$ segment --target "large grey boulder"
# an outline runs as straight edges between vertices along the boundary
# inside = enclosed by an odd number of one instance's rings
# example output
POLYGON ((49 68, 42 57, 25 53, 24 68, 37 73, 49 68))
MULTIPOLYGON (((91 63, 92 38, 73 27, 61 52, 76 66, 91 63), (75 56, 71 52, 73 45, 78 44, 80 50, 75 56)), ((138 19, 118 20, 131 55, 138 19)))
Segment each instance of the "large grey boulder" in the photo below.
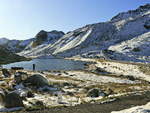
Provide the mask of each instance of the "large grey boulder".
POLYGON ((38 88, 46 86, 49 86, 49 83, 47 79, 41 75, 40 74, 36 74, 34 75, 33 75, 29 77, 24 81, 24 85, 34 86, 38 88))
POLYGON ((15 92, 8 92, 10 93, 6 94, 4 101, 4 106, 7 108, 20 107, 24 107, 23 101, 22 100, 20 96, 18 96, 20 95, 15 92))

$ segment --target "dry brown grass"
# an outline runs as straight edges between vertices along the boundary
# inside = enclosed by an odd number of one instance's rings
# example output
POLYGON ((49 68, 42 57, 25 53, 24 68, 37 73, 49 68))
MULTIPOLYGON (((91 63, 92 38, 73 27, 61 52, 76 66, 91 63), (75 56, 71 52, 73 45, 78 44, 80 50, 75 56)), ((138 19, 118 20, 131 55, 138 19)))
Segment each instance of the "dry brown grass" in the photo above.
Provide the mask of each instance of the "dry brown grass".
POLYGON ((150 88, 149 85, 149 83, 143 82, 142 83, 132 84, 127 84, 113 83, 98 84, 97 84, 85 87, 88 91, 89 89, 94 88, 100 88, 101 90, 108 91, 106 90, 110 89, 114 92, 113 93, 117 94, 118 93, 123 93, 136 91, 141 90, 146 90, 150 88), (139 87, 141 89, 135 89, 135 87, 139 87))
POLYGON ((140 71, 148 75, 150 75, 150 64, 142 64, 138 66, 140 71))

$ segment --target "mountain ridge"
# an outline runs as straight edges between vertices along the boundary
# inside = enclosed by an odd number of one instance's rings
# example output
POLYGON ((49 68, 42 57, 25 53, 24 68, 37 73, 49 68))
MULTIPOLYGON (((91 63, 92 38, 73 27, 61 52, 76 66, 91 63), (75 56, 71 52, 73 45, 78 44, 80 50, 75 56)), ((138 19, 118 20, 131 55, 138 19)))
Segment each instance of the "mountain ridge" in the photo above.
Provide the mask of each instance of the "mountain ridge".
MULTIPOLYGON (((19 55, 27 57, 37 57, 46 55, 47 56, 52 56, 50 55, 61 57, 76 57, 97 58, 105 58, 110 59, 130 61, 137 62, 150 62, 150 55, 148 54, 147 54, 150 48, 148 45, 150 44, 149 42, 150 34, 150 4, 146 4, 146 5, 141 6, 134 10, 128 10, 130 11, 120 13, 112 18, 111 20, 104 22, 92 24, 87 25, 67 33, 66 34, 62 33, 62 35, 54 41, 50 41, 49 43, 41 43, 36 47, 32 47, 31 43, 22 51, 18 53, 19 55), (141 40, 144 44, 137 43, 141 40), (128 45, 122 43, 127 43, 132 47, 128 47, 128 45), (148 47, 143 46, 143 45, 147 45, 148 47), (133 45, 136 43, 138 45, 133 45), (137 38, 138 40, 135 39, 137 38), (148 41, 143 41, 146 40, 148 41), (127 50, 122 50, 125 49, 127 50)), ((44 40, 44 42, 48 42, 46 41, 44 40)))

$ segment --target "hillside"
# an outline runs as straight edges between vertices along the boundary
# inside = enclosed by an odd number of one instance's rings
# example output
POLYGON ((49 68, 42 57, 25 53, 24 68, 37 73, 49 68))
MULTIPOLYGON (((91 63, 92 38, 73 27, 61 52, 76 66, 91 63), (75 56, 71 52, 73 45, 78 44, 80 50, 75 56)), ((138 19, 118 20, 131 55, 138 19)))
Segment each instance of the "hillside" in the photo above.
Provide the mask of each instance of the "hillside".
POLYGON ((47 54, 51 54, 62 57, 84 57, 101 58, 113 59, 129 61, 142 62, 150 62, 150 58, 148 52, 150 48, 150 16, 150 4, 145 4, 147 5, 141 6, 135 10, 131 10, 126 12, 120 13, 109 21, 105 22, 88 25, 70 32, 66 34, 53 44, 53 43, 43 47, 44 46, 38 46, 38 49, 34 49, 34 53, 33 54, 33 50, 27 51, 26 50, 21 52, 20 55, 27 56, 37 56, 47 54))
POLYGON ((26 58, 15 54, 11 52, 7 49, 1 46, 0 47, 0 64, 3 64, 15 62, 26 60, 28 60, 26 58))

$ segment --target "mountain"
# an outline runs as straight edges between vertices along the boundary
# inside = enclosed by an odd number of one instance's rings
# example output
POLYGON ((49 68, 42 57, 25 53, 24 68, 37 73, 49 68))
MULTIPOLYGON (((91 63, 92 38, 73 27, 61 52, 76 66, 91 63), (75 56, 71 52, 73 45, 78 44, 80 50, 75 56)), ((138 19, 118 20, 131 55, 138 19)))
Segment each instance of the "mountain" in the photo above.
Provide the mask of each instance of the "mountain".
POLYGON ((35 36, 36 37, 30 39, 24 40, 10 40, 6 38, 0 38, 0 45, 3 46, 9 50, 14 53, 17 53, 23 51, 25 48, 26 52, 27 50, 30 51, 34 50, 39 48, 39 46, 42 47, 47 46, 45 45, 51 44, 55 42, 61 37, 65 34, 63 33, 65 32, 59 31, 54 30, 49 32, 42 30, 35 36))
POLYGON ((15 62, 26 60, 28 60, 26 58, 15 54, 11 52, 7 49, 2 46, 0 46, 0 64, 3 64, 15 62))
MULTIPOLYGON (((30 56, 34 56, 35 52, 41 50, 41 51, 47 46, 49 46, 53 44, 57 41, 62 37, 64 36, 64 32, 55 30, 49 32, 42 30, 35 36, 35 39, 27 46, 26 47, 21 53, 18 54, 20 54, 27 57, 30 56)), ((44 55, 44 56, 48 53, 45 51, 44 50, 43 54, 38 55, 36 56, 40 56, 40 57, 44 55)))
POLYGON ((21 40, 10 40, 6 38, 0 38, 0 46, 2 46, 6 48, 12 52, 14 53, 21 52, 24 48, 25 50, 25 47, 31 43, 31 41, 35 40, 32 38, 33 39, 21 40))
POLYGON ((141 62, 150 62, 150 51, 149 53, 150 47, 150 4, 146 4, 146 5, 141 6, 135 10, 132 10, 125 12, 120 13, 111 19, 110 21, 87 25, 83 27, 70 32, 69 32, 59 39, 54 43, 49 44, 46 46, 39 46, 35 49, 31 51, 24 51, 20 53, 20 55, 27 56, 38 56, 46 54, 53 55, 61 57, 83 57, 102 58, 132 61, 141 62))
POLYGON ((4 38, 0 38, 0 45, 5 45, 9 40, 10 39, 4 38))

